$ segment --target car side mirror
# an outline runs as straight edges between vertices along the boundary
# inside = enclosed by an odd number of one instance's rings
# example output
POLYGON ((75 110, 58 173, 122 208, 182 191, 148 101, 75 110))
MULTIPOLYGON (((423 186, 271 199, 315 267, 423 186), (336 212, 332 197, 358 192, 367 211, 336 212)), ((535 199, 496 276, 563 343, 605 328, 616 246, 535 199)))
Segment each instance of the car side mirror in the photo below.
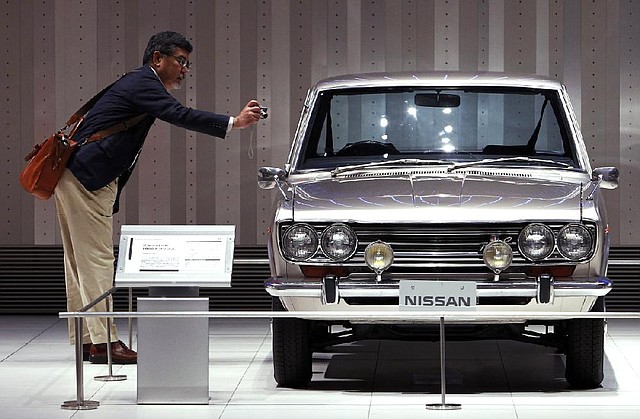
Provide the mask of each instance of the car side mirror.
POLYGON ((262 167, 258 169, 258 186, 262 189, 267 190, 274 189, 278 184, 280 182, 284 181, 286 177, 286 173, 283 169, 274 167, 262 167))
POLYGON ((616 167, 600 167, 593 170, 592 175, 592 181, 598 183, 601 188, 606 189, 615 189, 618 187, 619 171, 616 167))

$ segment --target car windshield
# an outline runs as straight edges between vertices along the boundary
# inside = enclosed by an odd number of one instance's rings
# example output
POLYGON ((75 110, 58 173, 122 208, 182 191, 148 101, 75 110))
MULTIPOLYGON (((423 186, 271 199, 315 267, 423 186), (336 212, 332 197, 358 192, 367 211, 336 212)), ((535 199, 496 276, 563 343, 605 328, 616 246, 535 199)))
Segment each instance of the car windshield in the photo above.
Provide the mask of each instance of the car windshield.
POLYGON ((578 167, 562 108, 557 91, 543 90, 498 88, 490 89, 484 87, 476 89, 372 88, 326 91, 320 94, 314 108, 297 165, 299 169, 334 169, 346 166, 366 167, 368 163, 375 163, 372 167, 379 167, 381 162, 404 164, 409 163, 437 165, 470 162, 480 164, 520 166, 529 165, 552 167, 554 162, 560 163, 556 167, 578 167))

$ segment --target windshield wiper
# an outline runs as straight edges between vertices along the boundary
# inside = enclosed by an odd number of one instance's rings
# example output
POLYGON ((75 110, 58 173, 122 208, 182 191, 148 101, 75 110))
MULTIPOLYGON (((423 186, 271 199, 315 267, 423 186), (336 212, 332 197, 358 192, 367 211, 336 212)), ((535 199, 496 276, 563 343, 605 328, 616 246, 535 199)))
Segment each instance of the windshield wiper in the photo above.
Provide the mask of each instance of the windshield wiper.
POLYGON ((410 159, 387 160, 378 162, 372 162, 354 165, 339 167, 331 171, 331 176, 334 177, 339 174, 345 172, 363 169, 375 168, 384 166, 419 165, 440 165, 451 164, 451 161, 443 160, 410 159))
POLYGON ((545 159, 532 158, 523 156, 515 156, 513 157, 509 157, 490 159, 485 159, 476 161, 457 163, 452 164, 447 170, 449 172, 463 168, 475 166, 489 165, 494 163, 509 162, 515 162, 522 161, 520 162, 540 163, 559 167, 568 168, 575 168, 571 165, 563 162, 545 159))

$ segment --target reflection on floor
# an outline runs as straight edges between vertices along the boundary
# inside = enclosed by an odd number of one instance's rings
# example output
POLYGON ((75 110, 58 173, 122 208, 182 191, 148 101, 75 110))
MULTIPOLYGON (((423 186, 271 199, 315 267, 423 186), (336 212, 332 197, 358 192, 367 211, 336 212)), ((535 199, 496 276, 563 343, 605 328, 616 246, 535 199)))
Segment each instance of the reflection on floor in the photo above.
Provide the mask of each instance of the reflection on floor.
MULTIPOLYGON (((640 412, 640 320, 611 320, 607 331, 605 379, 602 388, 586 391, 571 391, 563 380, 564 358, 553 349, 507 341, 447 342, 447 402, 462 404, 460 411, 434 411, 425 409, 426 404, 441 403, 438 343, 419 342, 369 341, 335 347, 333 352, 315 354, 313 383, 306 391, 277 388, 272 376, 270 329, 268 319, 212 320, 210 328, 210 401, 208 405, 138 405, 136 398, 136 366, 114 366, 114 374, 127 374, 127 381, 111 382, 94 381, 93 376, 107 374, 106 367, 84 363, 84 398, 101 402, 95 411, 70 411, 59 408, 63 401, 76 399, 74 352, 66 337, 66 322, 53 316, 1 316, 0 323, 0 418, 15 419, 30 418, 196 418, 246 419, 329 418, 452 418, 497 419, 594 418, 639 419, 640 412)), ((127 331, 127 325, 119 322, 119 331, 127 331)), ((177 363, 182 355, 175 353, 177 363)))

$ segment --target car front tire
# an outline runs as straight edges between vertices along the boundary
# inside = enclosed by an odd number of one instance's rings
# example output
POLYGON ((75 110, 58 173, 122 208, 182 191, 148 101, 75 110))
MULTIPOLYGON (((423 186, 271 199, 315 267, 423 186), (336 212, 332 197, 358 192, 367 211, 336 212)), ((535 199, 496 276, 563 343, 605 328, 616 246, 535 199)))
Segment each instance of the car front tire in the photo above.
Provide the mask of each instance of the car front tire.
MULTIPOLYGON (((312 354, 310 334, 310 322, 304 319, 290 318, 273 318, 272 323, 272 340, 274 375, 275 380, 280 387, 297 388, 306 388, 310 382, 312 377, 312 354)), ((286 311, 278 298, 273 298, 273 311, 286 311)))
POLYGON ((565 378, 571 387, 579 389, 590 389, 599 387, 603 380, 604 376, 604 319, 573 319, 567 321, 566 352, 566 365, 565 378))

